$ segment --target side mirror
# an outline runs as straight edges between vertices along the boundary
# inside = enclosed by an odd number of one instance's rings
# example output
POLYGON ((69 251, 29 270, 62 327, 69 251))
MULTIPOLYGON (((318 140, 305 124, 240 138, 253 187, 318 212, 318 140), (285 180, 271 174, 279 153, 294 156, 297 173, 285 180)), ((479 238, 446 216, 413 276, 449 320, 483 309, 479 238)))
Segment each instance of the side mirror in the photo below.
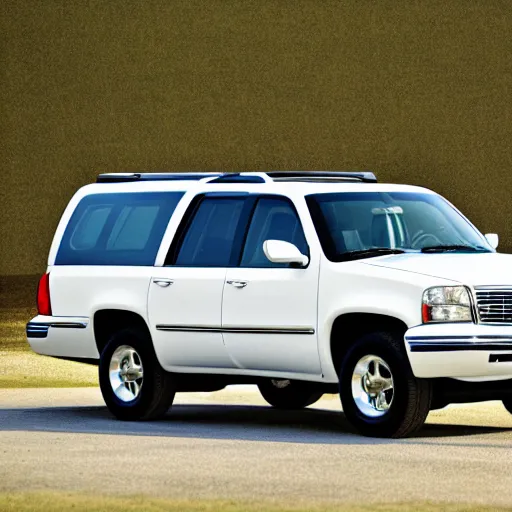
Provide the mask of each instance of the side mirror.
POLYGON ((487 241, 491 246, 494 250, 495 249, 498 247, 499 243, 499 235, 494 233, 489 233, 484 235, 487 241))
POLYGON ((288 242, 277 240, 266 240, 263 244, 263 250, 267 259, 274 263, 293 263, 298 264, 302 267, 306 266, 309 262, 309 258, 301 253, 296 246, 288 242))

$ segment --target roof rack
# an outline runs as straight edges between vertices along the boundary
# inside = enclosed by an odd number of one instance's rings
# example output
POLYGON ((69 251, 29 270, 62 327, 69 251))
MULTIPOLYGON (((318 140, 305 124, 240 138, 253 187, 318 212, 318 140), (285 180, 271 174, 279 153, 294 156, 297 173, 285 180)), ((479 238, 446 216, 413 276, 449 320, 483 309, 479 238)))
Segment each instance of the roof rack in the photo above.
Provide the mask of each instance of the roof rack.
POLYGON ((254 183, 281 182, 353 182, 376 183, 377 179, 374 173, 370 172, 292 171, 271 171, 266 172, 222 173, 141 173, 107 173, 98 175, 96 183, 109 183, 151 181, 197 181, 202 180, 206 182, 223 184, 232 183, 254 183))
POLYGON ((373 172, 351 172, 325 171, 271 171, 266 174, 274 181, 290 181, 321 182, 349 182, 354 181, 354 182, 377 183, 377 178, 373 172))
POLYGON ((209 183, 223 183, 221 184, 230 183, 261 183, 272 182, 273 180, 269 177, 267 173, 261 172, 246 172, 242 173, 226 173, 214 178, 205 180, 209 183))
POLYGON ((198 181, 205 178, 209 178, 221 176, 223 173, 172 173, 110 173, 98 174, 96 182, 99 183, 115 183, 124 182, 147 181, 198 181))

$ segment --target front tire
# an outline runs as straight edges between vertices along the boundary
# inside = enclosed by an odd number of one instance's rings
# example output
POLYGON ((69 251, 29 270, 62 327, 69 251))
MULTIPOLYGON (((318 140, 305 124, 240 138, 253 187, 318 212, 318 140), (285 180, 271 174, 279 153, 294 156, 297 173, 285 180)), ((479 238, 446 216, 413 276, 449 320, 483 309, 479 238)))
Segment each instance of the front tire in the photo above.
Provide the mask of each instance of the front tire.
POLYGON ((121 420, 130 421, 159 419, 165 414, 173 402, 175 391, 172 376, 161 367, 155 355, 151 340, 147 334, 141 331, 133 329, 125 329, 113 335, 101 354, 99 368, 99 379, 101 391, 106 404, 111 413, 121 420))
POLYGON ((424 423, 430 409, 431 401, 431 383, 427 380, 415 378, 413 374, 403 346, 402 336, 397 333, 377 332, 363 337, 355 342, 342 361, 340 372, 340 394, 343 410, 347 418, 362 435, 373 437, 398 438, 407 437, 419 429, 424 423))
POLYGON ((267 379, 258 385, 260 392, 265 400, 272 406, 279 409, 302 409, 316 402, 322 397, 323 393, 312 390, 311 386, 303 382, 288 380, 283 380, 267 379))

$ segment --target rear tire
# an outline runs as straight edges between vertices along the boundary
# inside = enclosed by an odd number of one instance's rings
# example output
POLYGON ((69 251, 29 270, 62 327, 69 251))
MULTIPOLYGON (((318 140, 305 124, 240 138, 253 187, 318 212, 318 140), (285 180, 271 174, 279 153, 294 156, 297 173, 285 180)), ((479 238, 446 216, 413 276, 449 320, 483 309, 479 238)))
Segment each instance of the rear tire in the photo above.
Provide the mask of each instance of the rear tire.
POLYGON ((322 397, 323 393, 318 391, 313 391, 310 384, 298 381, 269 379, 261 382, 258 386, 263 398, 272 406, 279 409, 302 409, 316 402, 322 397))
POLYGON ((340 373, 340 394, 343 410, 347 418, 362 435, 373 437, 396 438, 407 437, 419 429, 424 423, 431 407, 431 384, 428 380, 414 378, 403 344, 402 337, 399 333, 377 332, 363 337, 355 342, 342 361, 340 373))
POLYGON ((99 368, 99 379, 101 391, 106 404, 111 413, 119 419, 127 421, 146 420, 152 420, 160 418, 166 413, 173 401, 175 393, 175 387, 171 374, 165 371, 160 365, 156 357, 150 337, 142 331, 133 329, 125 329, 113 335, 101 354, 99 368))

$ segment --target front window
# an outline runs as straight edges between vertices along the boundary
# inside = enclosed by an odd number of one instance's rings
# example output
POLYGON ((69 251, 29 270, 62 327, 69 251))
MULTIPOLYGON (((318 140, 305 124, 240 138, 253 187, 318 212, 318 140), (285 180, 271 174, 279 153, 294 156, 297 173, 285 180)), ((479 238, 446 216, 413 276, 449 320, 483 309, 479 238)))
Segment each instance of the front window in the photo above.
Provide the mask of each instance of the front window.
POLYGON ((477 231, 443 198, 434 194, 406 192, 348 192, 309 195, 306 199, 325 254, 332 261, 340 261, 403 252, 493 252, 484 237, 477 231))

